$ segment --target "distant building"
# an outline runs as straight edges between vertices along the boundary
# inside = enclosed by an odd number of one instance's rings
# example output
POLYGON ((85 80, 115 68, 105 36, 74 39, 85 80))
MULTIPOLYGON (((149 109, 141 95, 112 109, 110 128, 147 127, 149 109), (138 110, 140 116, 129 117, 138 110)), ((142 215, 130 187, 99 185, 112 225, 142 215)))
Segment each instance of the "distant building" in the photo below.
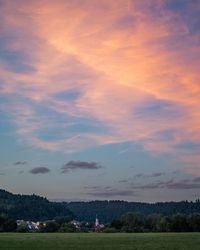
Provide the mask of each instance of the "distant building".
POLYGON ((94 228, 96 232, 97 230, 97 232, 101 230, 103 227, 104 229, 104 225, 99 223, 99 219, 97 218, 97 214, 96 217, 94 228))
POLYGON ((74 220, 70 222, 72 223, 70 224, 73 224, 74 225, 76 229, 80 229, 81 225, 81 222, 74 220))
POLYGON ((46 223, 44 222, 38 222, 26 221, 22 220, 18 220, 16 221, 17 225, 18 228, 22 226, 27 227, 28 231, 30 232, 34 232, 39 230, 40 225, 46 226, 46 223))

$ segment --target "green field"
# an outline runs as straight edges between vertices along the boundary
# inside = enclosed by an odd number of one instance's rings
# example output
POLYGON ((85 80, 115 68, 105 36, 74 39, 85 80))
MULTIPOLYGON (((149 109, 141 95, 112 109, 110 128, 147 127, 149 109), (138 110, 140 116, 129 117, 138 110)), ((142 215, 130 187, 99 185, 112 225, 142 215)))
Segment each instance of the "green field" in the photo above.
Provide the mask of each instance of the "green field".
POLYGON ((128 249, 135 250, 200 250, 200 233, 166 233, 132 234, 114 234, 92 233, 82 233, 64 234, 60 233, 50 234, 30 234, 4 233, 0 233, 0 250, 45 250, 130 250, 128 249))

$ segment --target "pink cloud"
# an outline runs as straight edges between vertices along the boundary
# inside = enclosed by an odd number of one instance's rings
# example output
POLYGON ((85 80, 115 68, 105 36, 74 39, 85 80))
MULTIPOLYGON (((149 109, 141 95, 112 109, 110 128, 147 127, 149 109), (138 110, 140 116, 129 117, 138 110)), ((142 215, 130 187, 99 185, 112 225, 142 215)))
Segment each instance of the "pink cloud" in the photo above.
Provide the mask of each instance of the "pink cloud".
MULTIPOLYGON (((4 82, 2 90, 5 95, 14 93, 30 100, 32 104, 16 101, 8 110, 18 127, 17 133, 22 141, 25 137, 26 142, 43 149, 70 152, 104 144, 132 141, 141 143, 148 150, 155 152, 173 151, 175 145, 187 142, 195 143, 200 142, 199 80, 200 48, 197 35, 191 35, 189 25, 180 14, 166 8, 165 1, 156 1, 156 8, 148 1, 96 1, 47 1, 20 1, 20 5, 6 0, 3 5, 4 35, 13 34, 13 39, 9 40, 8 50, 29 54, 29 64, 36 70, 32 73, 14 72, 7 69, 5 63, 1 62, 1 78, 4 82), (85 118, 93 120, 107 128, 107 133, 103 136, 97 132, 76 135, 72 134, 68 135, 68 124, 66 124, 66 139, 50 142, 38 137, 37 132, 42 128, 48 126, 45 118, 38 114, 36 107, 38 105, 48 108, 62 116, 71 116, 80 119, 85 118), (166 115, 162 115, 163 109, 157 116, 154 112, 151 116, 137 112, 149 99, 163 103, 168 102, 173 103, 173 108, 164 107, 166 115), (72 104, 70 100, 56 98, 55 94, 69 91, 73 89, 81 92, 80 96, 72 104), (156 134, 168 130, 176 131, 174 135, 169 141, 164 138, 158 138, 156 134), (171 113, 177 113, 177 117, 171 116, 171 113), (125 19, 128 15, 130 23, 125 19), (69 141, 73 141, 71 148, 69 141), (14 115, 19 111, 20 115, 14 115)), ((55 120, 50 126, 57 125, 55 120)))

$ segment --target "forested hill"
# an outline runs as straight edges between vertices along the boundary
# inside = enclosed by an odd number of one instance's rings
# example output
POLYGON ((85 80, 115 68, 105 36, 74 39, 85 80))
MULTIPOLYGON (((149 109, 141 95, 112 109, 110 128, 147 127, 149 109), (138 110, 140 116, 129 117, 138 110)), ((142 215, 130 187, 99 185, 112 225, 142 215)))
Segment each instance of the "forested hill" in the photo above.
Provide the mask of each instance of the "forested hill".
POLYGON ((150 214, 158 213, 164 215, 170 216, 179 213, 185 214, 187 215, 193 213, 200 212, 200 201, 198 200, 195 202, 190 202, 186 201, 178 202, 166 202, 150 204, 148 203, 129 202, 123 201, 102 201, 80 202, 75 202, 65 203, 66 207, 70 209, 78 220, 83 221, 85 220, 91 222, 95 219, 97 214, 100 222, 105 223, 109 222, 120 217, 128 212, 133 211, 139 212, 146 216, 150 214))
POLYGON ((21 195, 17 194, 17 195, 11 193, 0 189, 0 215, 6 215, 11 218, 38 221, 43 221, 52 219, 56 217, 57 216, 66 216, 73 217, 72 213, 61 203, 51 202, 45 198, 32 194, 34 195, 21 195))
POLYGON ((77 220, 83 221, 94 222, 97 214, 101 223, 106 223, 110 222, 114 219, 120 218, 120 217, 128 212, 133 211, 140 212, 145 216, 150 214, 157 213, 164 215, 171 215, 179 213, 186 214, 196 213, 196 212, 200 213, 200 201, 192 202, 185 201, 179 202, 165 202, 152 204, 146 203, 133 202, 121 201, 102 201, 80 202, 60 202, 62 203, 55 202, 51 202, 45 198, 35 195, 25 195, 13 194, 4 190, 0 190, 0 215, 4 214, 15 219, 20 219, 37 221, 41 221, 53 219, 57 216, 66 216, 73 217, 73 214, 77 220))

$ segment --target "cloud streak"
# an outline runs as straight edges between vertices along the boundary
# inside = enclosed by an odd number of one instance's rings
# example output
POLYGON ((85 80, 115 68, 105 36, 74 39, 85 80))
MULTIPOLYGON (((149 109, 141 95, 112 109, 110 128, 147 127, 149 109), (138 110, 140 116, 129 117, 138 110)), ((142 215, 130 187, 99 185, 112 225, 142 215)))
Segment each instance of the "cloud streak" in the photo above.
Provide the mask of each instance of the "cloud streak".
POLYGON ((23 165, 27 164, 27 161, 18 161, 13 164, 15 165, 23 165))
POLYGON ((132 188, 137 190, 138 189, 143 190, 160 189, 184 190, 195 189, 200 189, 200 179, 198 178, 196 178, 192 180, 190 179, 186 179, 178 181, 175 181, 172 179, 168 181, 159 181, 151 183, 145 184, 135 185, 137 184, 131 184, 132 188))
POLYGON ((132 197, 136 196, 135 192, 131 190, 109 190, 107 191, 90 192, 86 194, 94 197, 105 198, 110 199, 112 197, 132 197))
POLYGON ((163 176, 166 174, 163 172, 154 172, 156 173, 149 174, 149 175, 141 173, 135 175, 134 177, 137 178, 153 178, 163 176))
POLYGON ((50 169, 46 167, 36 167, 34 168, 29 171, 30 173, 35 175, 40 174, 45 174, 50 172, 50 169))
POLYGON ((88 194, 87 195, 95 197, 108 199, 112 197, 131 197, 136 196, 136 192, 131 189, 123 189, 113 188, 109 186, 104 187, 98 186, 86 186, 85 189, 90 191, 86 193, 88 194))
POLYGON ((61 168, 62 172, 62 173, 66 173, 70 171, 77 170, 97 170, 102 168, 102 167, 99 163, 95 162, 91 162, 79 161, 70 161, 67 163, 61 168))

